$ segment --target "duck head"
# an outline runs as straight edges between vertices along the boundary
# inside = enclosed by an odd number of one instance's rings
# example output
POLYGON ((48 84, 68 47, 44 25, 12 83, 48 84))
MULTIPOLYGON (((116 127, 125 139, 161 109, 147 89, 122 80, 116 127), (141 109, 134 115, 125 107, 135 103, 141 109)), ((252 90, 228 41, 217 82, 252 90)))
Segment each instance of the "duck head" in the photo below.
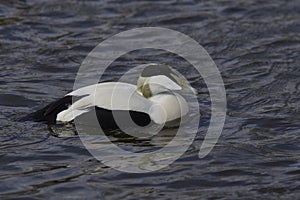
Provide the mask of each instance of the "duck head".
POLYGON ((162 64, 157 64, 151 63, 146 66, 143 70, 138 80, 137 85, 137 91, 141 93, 144 97, 149 98, 157 94, 164 93, 172 91, 190 91, 194 93, 195 94, 197 94, 197 91, 189 85, 187 81, 183 78, 179 77, 176 73, 170 66, 162 64))

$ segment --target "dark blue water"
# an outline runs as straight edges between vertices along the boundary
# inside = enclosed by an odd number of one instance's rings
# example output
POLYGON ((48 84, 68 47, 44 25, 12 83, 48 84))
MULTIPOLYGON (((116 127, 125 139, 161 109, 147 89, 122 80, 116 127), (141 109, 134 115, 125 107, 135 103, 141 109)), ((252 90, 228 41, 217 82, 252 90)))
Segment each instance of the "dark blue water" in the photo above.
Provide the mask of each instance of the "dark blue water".
MULTIPOLYGON (((289 199, 297 199, 300 195, 300 78, 300 20, 300 4, 298 0, 290 1, 190 1, 89 1, 68 0, 64 1, 28 0, 7 1, 1 0, 0 5, 0 154, 0 191, 1 199, 17 198, 24 199, 190 199, 238 199, 242 198, 289 199), (201 77, 181 67, 184 62, 158 50, 153 56, 143 52, 134 52, 116 61, 105 76, 106 80, 115 80, 133 65, 142 64, 146 61, 167 62, 180 70, 199 92, 199 100, 201 112, 201 125, 195 141, 189 150, 178 160, 166 168, 155 172, 144 174, 131 174, 123 173, 107 167, 91 156, 82 144, 78 136, 70 133, 66 127, 50 127, 46 124, 33 122, 19 122, 19 118, 43 106, 64 95, 72 89, 77 70, 85 57, 97 44, 109 37, 122 31, 145 26, 156 26, 174 29, 190 36, 200 43, 209 53, 216 63, 222 75, 227 92, 228 110, 225 126, 221 138, 211 153, 203 159, 198 159, 198 149, 206 132, 210 114, 209 94, 201 77)), ((125 141, 127 146, 135 146, 139 142, 131 138, 125 141)), ((117 134, 110 137, 124 146, 124 140, 118 140, 117 134)))

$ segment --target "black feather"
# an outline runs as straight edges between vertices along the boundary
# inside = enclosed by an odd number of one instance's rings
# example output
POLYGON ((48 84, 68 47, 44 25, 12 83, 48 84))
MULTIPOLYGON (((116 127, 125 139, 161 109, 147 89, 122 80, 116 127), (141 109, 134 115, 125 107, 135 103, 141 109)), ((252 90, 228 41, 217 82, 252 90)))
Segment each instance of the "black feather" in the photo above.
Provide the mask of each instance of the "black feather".
POLYGON ((28 118, 32 119, 35 121, 46 121, 50 123, 56 123, 56 120, 57 114, 64 110, 68 109, 68 108, 72 103, 72 96, 66 96, 62 98, 52 103, 51 103, 45 107, 29 115, 28 118))
MULTIPOLYGON (((131 125, 137 126, 135 125, 141 126, 143 127, 149 124, 150 124, 151 120, 150 116, 146 113, 136 111, 118 110, 114 110, 114 111, 98 107, 95 107, 95 109, 97 120, 103 130, 120 128, 118 125, 118 123, 123 127, 129 127, 130 125, 125 120, 123 121, 122 119, 127 119, 129 116, 136 125, 133 124, 131 125), (117 124, 115 118, 117 115, 117 119, 120 119, 117 124)), ((85 124, 86 125, 90 123, 88 122, 93 122, 92 118, 96 115, 91 111, 88 112, 83 114, 79 116, 79 121, 85 124)))

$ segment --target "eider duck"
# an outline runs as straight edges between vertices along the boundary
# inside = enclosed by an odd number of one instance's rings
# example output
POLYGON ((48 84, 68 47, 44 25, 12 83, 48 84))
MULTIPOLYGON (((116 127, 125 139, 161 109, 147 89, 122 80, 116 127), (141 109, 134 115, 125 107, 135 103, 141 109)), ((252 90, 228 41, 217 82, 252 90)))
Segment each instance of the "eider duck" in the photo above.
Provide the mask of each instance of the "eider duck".
POLYGON ((133 122, 140 126, 145 126, 152 122, 159 124, 163 124, 180 118, 188 113, 188 106, 186 100, 176 92, 187 90, 196 94, 195 89, 190 86, 184 79, 177 76, 175 71, 170 66, 161 64, 155 64, 151 63, 146 65, 137 81, 137 85, 120 82, 104 82, 80 88, 67 94, 62 98, 48 105, 42 109, 35 112, 32 116, 38 121, 45 121, 54 124, 58 122, 71 122, 76 118, 84 115, 95 109, 97 118, 100 125, 103 130, 108 129, 114 129, 119 128, 114 118, 116 114, 120 116, 125 116, 129 114, 133 122))

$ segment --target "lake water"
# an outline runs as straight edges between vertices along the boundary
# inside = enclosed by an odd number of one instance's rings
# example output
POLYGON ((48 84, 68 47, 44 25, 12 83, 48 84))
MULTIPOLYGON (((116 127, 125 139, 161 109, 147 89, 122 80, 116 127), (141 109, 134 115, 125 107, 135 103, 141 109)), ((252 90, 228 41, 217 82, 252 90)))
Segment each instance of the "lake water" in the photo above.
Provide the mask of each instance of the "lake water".
MULTIPOLYGON (((300 195, 300 58, 300 6, 299 1, 219 1, 88 1, 69 0, 63 1, 29 0, 1 1, 0 6, 0 151, 0 195, 1 199, 183 199, 262 199, 297 199, 300 195), (206 133, 210 115, 210 101, 209 94, 203 81, 200 76, 184 68, 185 62, 162 51, 143 51, 133 52, 115 61, 103 79, 108 80, 116 80, 133 65, 142 64, 151 61, 168 63, 180 71, 200 93, 198 97, 201 113, 200 127, 195 140, 187 152, 171 165, 161 170, 143 174, 123 173, 107 167, 91 156, 82 144, 78 136, 71 134, 67 127, 56 126, 51 127, 43 123, 19 121, 19 118, 44 106, 72 90, 74 79, 82 61, 95 46, 109 37, 122 31, 145 26, 155 26, 173 29, 188 35, 201 44, 209 53, 217 65, 223 78, 227 94, 228 108, 225 126, 220 139, 211 153, 203 159, 198 158, 199 147, 206 133)), ((121 145, 132 146, 140 145, 138 140, 133 138, 118 140, 118 134, 113 134, 111 138, 121 145)))

